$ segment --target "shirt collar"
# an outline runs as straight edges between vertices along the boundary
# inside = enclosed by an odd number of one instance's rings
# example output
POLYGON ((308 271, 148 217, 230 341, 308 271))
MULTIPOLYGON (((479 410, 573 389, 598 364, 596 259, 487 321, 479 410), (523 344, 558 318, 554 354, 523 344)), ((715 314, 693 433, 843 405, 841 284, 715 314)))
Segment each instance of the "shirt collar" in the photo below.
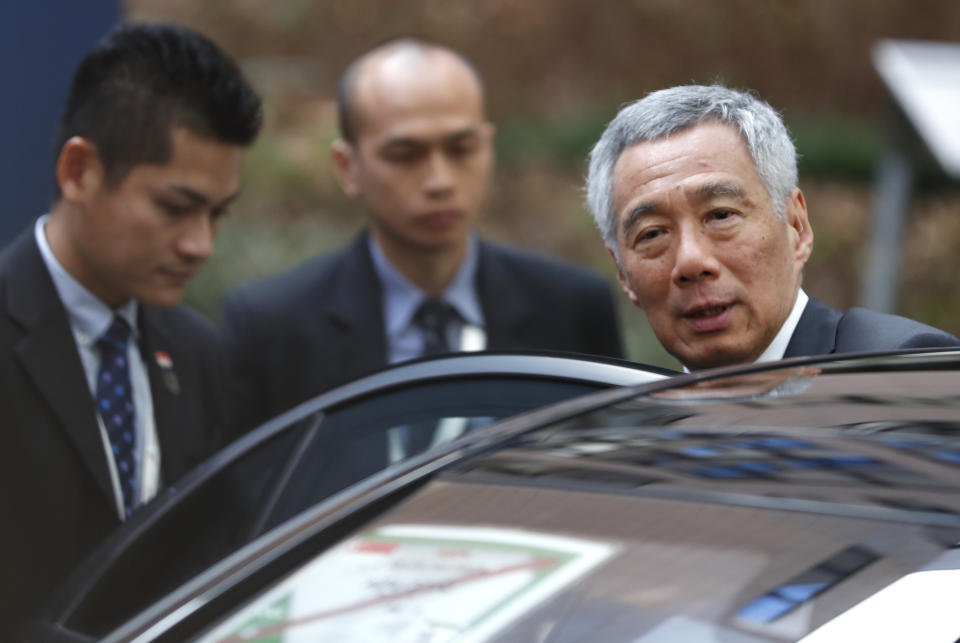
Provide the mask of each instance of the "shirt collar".
POLYGON ((756 362, 765 362, 778 360, 783 358, 787 347, 798 324, 809 298, 801 287, 798 291, 793 307, 790 313, 773 340, 758 358, 756 362))
POLYGON ((41 255, 53 282, 58 295, 67 312, 71 326, 81 343, 92 345, 111 326, 114 314, 121 315, 130 326, 134 340, 138 339, 137 316, 137 301, 131 300, 115 310, 111 309, 76 280, 60 263, 49 246, 44 229, 50 215, 44 215, 37 220, 34 231, 36 241, 41 255))
MULTIPOLYGON (((775 337, 754 363, 773 361, 782 359, 809 298, 801 287, 798 291, 792 310, 775 337)), ((687 367, 683 365, 683 372, 691 373, 687 367)))
POLYGON ((484 324, 483 315, 475 287, 478 262, 478 244, 476 238, 471 236, 468 241, 467 251, 461 264, 444 293, 444 299, 454 307, 466 323, 482 328, 484 324))
MULTIPOLYGON (((404 331, 411 323, 416 311, 427 295, 399 272, 390 262, 371 235, 367 240, 374 268, 383 288, 384 319, 387 336, 394 336, 404 331)), ((483 317, 475 286, 478 261, 478 244, 476 238, 471 235, 468 241, 466 254, 450 283, 442 295, 443 299, 453 306, 466 322, 479 327, 483 327, 483 317)))

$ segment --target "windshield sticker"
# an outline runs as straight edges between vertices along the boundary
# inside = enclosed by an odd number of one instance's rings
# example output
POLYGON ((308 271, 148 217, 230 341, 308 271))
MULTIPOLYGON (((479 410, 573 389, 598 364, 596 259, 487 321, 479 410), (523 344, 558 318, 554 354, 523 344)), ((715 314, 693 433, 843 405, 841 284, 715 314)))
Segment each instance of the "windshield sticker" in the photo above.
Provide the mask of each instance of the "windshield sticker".
POLYGON ((432 643, 484 641, 516 619, 599 565, 616 550, 609 544, 522 531, 480 527, 454 527, 419 525, 393 525, 368 531, 345 542, 311 562, 244 607, 200 640, 213 643, 291 643, 321 641, 353 642, 380 640, 432 643))

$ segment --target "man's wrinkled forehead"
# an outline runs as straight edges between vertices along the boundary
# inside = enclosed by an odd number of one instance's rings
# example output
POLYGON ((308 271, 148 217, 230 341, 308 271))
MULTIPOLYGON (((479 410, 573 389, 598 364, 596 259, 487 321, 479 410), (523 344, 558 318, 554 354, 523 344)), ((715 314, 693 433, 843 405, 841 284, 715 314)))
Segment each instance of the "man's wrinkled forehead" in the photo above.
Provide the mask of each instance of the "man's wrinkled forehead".
POLYGON ((749 143, 744 135, 735 127, 716 118, 708 118, 680 127, 660 136, 631 140, 625 143, 613 162, 610 173, 611 187, 616 191, 618 180, 618 171, 625 156, 631 151, 639 147, 648 147, 667 142, 677 137, 702 129, 717 127, 722 128, 735 136, 739 142, 732 145, 728 150, 731 155, 739 154, 741 151, 745 153, 755 172, 759 175, 753 155, 749 147, 749 143))
MULTIPOLYGON (((745 197, 744 182, 760 178, 746 142, 737 130, 723 123, 710 121, 688 128, 679 129, 669 135, 633 143, 625 147, 615 163, 611 174, 614 210, 619 212, 628 200, 635 196, 639 187, 654 192, 661 179, 676 179, 687 177, 683 183, 685 193, 691 201, 702 201, 723 197, 738 199, 745 197)), ((658 204, 654 201, 631 203, 631 210, 643 210, 639 214, 655 211, 658 204)))

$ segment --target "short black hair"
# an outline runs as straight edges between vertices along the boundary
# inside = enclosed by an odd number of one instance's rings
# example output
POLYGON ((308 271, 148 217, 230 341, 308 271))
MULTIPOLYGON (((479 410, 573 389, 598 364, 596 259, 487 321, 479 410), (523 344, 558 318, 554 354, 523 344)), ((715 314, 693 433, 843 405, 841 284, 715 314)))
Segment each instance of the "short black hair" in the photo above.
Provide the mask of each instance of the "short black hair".
POLYGON ((127 24, 116 27, 85 55, 75 74, 59 124, 55 156, 72 136, 84 137, 95 145, 104 168, 106 184, 114 186, 120 183, 134 166, 146 163, 162 164, 169 161, 172 153, 172 130, 174 126, 184 127, 193 134, 225 143, 247 146, 255 139, 262 123, 261 101, 232 59, 207 37, 185 27, 169 24, 127 24))
POLYGON ((362 69, 369 60, 375 56, 393 51, 409 50, 425 54, 433 52, 447 52, 460 61, 474 76, 482 91, 484 86, 481 76, 473 63, 465 56, 459 52, 441 45, 411 37, 403 37, 389 40, 370 49, 350 63, 339 79, 336 96, 338 124, 341 138, 350 143, 356 142, 357 126, 353 96, 356 83, 362 69))

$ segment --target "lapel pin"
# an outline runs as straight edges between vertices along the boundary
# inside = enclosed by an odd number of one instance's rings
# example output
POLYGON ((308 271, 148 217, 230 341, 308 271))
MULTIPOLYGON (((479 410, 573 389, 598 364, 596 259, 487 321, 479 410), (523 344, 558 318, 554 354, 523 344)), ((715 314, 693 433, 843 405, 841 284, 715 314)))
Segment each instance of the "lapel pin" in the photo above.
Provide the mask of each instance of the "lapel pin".
POLYGON ((155 360, 161 372, 161 378, 164 385, 171 394, 178 395, 180 390, 178 379, 173 369, 173 362, 168 352, 160 350, 154 352, 155 360))

